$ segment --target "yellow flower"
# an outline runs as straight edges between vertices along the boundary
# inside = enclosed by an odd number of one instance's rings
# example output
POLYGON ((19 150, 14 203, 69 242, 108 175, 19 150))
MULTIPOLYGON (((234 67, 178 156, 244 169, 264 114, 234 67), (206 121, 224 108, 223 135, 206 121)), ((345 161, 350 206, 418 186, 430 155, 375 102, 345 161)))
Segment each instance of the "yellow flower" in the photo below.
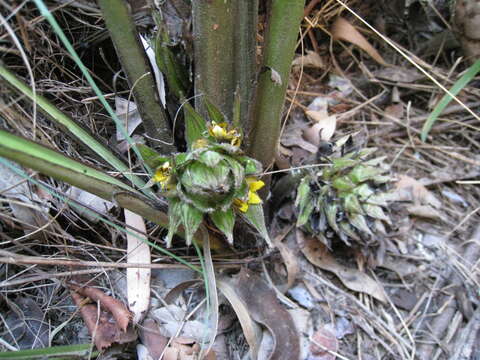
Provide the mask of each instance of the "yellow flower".
POLYGON ((239 132, 234 128, 230 128, 228 124, 224 122, 218 124, 213 120, 210 126, 209 124, 208 130, 209 134, 214 137, 218 140, 223 141, 229 141, 232 146, 240 146, 241 142, 241 136, 239 132))
POLYGON ((166 188, 168 188, 168 184, 170 180, 171 176, 171 166, 169 162, 167 161, 162 165, 157 168, 155 172, 153 177, 153 181, 160 184, 162 191, 166 188))
POLYGON ((247 177, 246 180, 249 188, 248 193, 248 197, 246 201, 239 198, 234 199, 234 203, 238 208, 242 212, 247 212, 249 205, 253 205, 262 203, 262 199, 258 196, 257 191, 262 188, 265 184, 264 182, 253 177, 247 177))

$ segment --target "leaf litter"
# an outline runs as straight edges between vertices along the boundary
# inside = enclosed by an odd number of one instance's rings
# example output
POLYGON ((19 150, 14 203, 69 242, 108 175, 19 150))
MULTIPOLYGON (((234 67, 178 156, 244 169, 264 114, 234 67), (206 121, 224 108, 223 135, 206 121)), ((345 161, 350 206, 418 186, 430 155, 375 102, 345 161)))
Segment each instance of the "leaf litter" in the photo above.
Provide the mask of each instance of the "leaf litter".
MULTIPOLYGON (((394 166, 394 175, 400 180, 398 201, 390 210, 394 220, 386 242, 386 258, 382 265, 365 274, 384 287, 388 302, 382 303, 364 292, 350 289, 332 272, 306 262, 294 239, 285 238, 278 252, 240 254, 233 261, 213 258, 219 284, 230 284, 238 267, 239 258, 253 271, 260 271, 256 261, 260 256, 266 263, 276 288, 286 284, 292 289, 301 289, 302 296, 291 295, 290 302, 297 300, 297 308, 287 310, 300 333, 300 342, 307 333, 306 349, 301 358, 308 358, 314 335, 326 329, 337 338, 337 347, 320 342, 323 346, 313 350, 329 357, 335 352, 346 358, 392 358, 411 359, 416 355, 436 359, 459 358, 459 349, 471 355, 479 352, 474 340, 476 313, 462 310, 478 307, 476 292, 478 281, 474 263, 466 258, 473 253, 479 237, 471 236, 478 221, 478 160, 478 126, 455 106, 449 107, 432 130, 430 143, 422 144, 415 135, 428 115, 428 108, 440 94, 416 69, 386 47, 360 23, 331 1, 307 1, 308 13, 303 28, 306 51, 303 59, 299 49, 295 65, 303 63, 302 82, 282 141, 283 169, 306 164, 306 159, 317 156, 318 146, 305 135, 305 129, 315 123, 315 116, 322 120, 334 115, 336 125, 331 139, 361 128, 369 145, 376 145, 394 166), (316 42, 335 30, 345 47, 334 41, 330 50, 328 42, 316 42), (325 99, 326 109, 307 109, 313 98, 325 99), (336 31, 331 23, 341 15, 348 24, 336 31), (344 320, 353 327, 342 337, 338 328, 344 320), (309 118, 305 117, 305 111, 320 111, 309 118), (338 73, 325 82, 325 73, 338 73), (451 273, 457 274, 462 281, 453 281, 451 273), (465 293, 464 300, 450 300, 465 293), (381 66, 382 60, 395 66, 381 66), (314 298, 307 301, 306 290, 314 298), (412 333, 415 343, 406 335, 412 333), (371 50, 373 44, 379 57, 371 50), (304 310, 313 304, 312 311, 304 310), (224 270, 225 261, 230 267, 224 270)), ((27 227, 14 225, 9 219, 11 207, 10 197, 2 211, 2 237, 2 246, 13 252, 33 251, 49 257, 55 255, 115 262, 125 255, 125 245, 116 231, 101 224, 86 230, 69 220, 69 208, 58 213, 60 221, 47 229, 54 232, 46 243, 30 238, 15 241, 18 228, 23 232, 27 227)), ((58 282, 77 270, 53 264, 29 267, 9 266, 2 267, 2 284, 14 282, 33 286, 13 289, 33 297, 48 321, 66 321, 75 310, 72 305, 58 300, 63 298, 58 282)), ((432 12, 430 5, 418 11, 418 2, 363 3, 348 0, 349 5, 401 44, 411 44, 410 53, 417 56, 415 45, 430 41, 435 32, 430 30, 412 32, 402 25, 414 20, 402 16, 409 12, 420 23, 438 26, 437 15, 425 19, 422 14, 432 12), (389 12, 389 8, 400 4, 405 8, 400 11, 389 12)), ((89 120, 84 123, 100 134, 115 134, 115 129, 96 115, 99 106, 94 102, 81 102, 85 96, 92 96, 88 87, 74 86, 82 82, 73 72, 64 72, 60 77, 48 62, 33 69, 42 92, 49 93, 67 111, 89 120), (73 98, 80 106, 70 104, 73 98)), ((413 58, 447 84, 466 68, 461 61, 455 62, 461 53, 458 48, 432 57, 413 58)), ((8 91, 4 93, 9 108, 4 111, 6 125, 28 136, 29 110, 8 91)), ((88 34, 99 30, 83 20, 84 16, 98 26, 100 18, 96 9, 92 7, 88 16, 73 3, 56 11, 88 34), (82 11, 82 21, 77 23, 69 14, 82 11)), ((91 158, 63 139, 62 134, 43 119, 37 123, 42 141, 56 147, 51 141, 59 139, 60 150, 93 162, 91 158)), ((171 277, 184 281, 194 277, 173 269, 164 269, 163 281, 152 280, 150 309, 158 308, 171 277)), ((169 358, 190 358, 199 353, 199 345, 187 339, 170 342, 169 358)), ((219 330, 228 343, 231 358, 249 351, 238 332, 219 330)), ((270 332, 253 318, 248 303, 240 302, 235 286, 229 285, 231 302, 243 305, 243 315, 260 334, 270 332)), ((40 21, 35 32, 25 34, 25 41, 48 43, 48 29, 40 21)), ((43 208, 44 198, 30 197, 36 190, 28 189, 25 193, 34 206, 46 215, 57 215, 57 209, 43 208)), ((59 342, 77 339, 71 329, 80 324, 73 319, 54 339, 59 342)), ((470 85, 462 98, 478 110, 478 91, 470 85)), ((53 60, 47 46, 32 46, 33 57, 53 60)), ((298 80, 299 70, 292 72, 291 79, 280 79, 294 90, 298 80)), ((35 18, 21 8, 17 17, 27 24, 35 18)), ((117 281, 105 270, 101 275, 102 285, 117 281)), ((355 267, 348 255, 335 253, 340 262, 355 267)), ((432 1, 442 15, 450 14, 440 1, 432 1)), ((12 287, 1 287, 2 296, 11 297, 12 287)), ((315 130, 313 134, 324 141, 328 132, 315 130)), ((152 251, 152 262, 162 262, 164 258, 152 251)), ((147 223, 146 231, 155 236, 159 233, 147 223)), ((16 60, 5 53, 7 63, 16 64, 16 60)), ((186 312, 187 301, 176 305, 186 312)), ((229 307, 225 299, 220 299, 220 307, 229 307)), ((203 292, 200 286, 188 293, 203 292)), ((15 344, 9 337, 2 336, 3 340, 15 344)), ((263 342, 257 338, 257 349, 263 342)), ((115 320, 111 312, 108 319, 115 320)))

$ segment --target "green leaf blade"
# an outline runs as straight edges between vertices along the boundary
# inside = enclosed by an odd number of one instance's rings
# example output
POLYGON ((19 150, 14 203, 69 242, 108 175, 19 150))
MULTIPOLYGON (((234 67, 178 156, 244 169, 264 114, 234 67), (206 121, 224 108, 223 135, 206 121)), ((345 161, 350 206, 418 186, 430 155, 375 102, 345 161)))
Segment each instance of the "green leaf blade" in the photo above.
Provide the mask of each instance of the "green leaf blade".
MULTIPOLYGON (((431 129, 439 116, 447 106, 453 98, 449 94, 445 94, 431 113, 425 122, 422 129, 421 135, 421 139, 424 143, 431 129)), ((457 82, 453 86, 450 90, 450 93, 455 96, 480 72, 480 60, 477 60, 457 82)))

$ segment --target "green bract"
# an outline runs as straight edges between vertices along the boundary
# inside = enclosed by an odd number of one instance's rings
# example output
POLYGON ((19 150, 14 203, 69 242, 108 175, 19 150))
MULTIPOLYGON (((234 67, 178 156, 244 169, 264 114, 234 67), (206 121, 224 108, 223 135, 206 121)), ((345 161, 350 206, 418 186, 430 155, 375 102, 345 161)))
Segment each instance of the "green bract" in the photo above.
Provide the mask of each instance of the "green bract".
POLYGON ((240 215, 249 223, 269 242, 264 220, 261 201, 256 192, 264 184, 255 177, 261 173, 262 167, 259 162, 244 155, 240 148, 241 136, 239 132, 232 128, 225 122, 221 122, 220 112, 209 102, 207 109, 212 120, 210 124, 202 124, 203 118, 190 107, 188 111, 195 120, 195 126, 186 126, 189 130, 188 145, 190 151, 165 158, 160 156, 145 146, 140 147, 144 161, 156 169, 152 180, 159 184, 165 195, 169 200, 169 226, 166 245, 171 246, 172 237, 182 226, 188 246, 207 214, 216 227, 225 234, 229 242, 233 243, 233 230, 236 214, 240 215))
POLYGON ((375 152, 376 148, 367 148, 359 151, 349 153, 342 157, 333 159, 331 166, 317 173, 309 172, 301 181, 297 189, 296 205, 299 212, 297 220, 297 226, 302 227, 312 233, 329 248, 333 239, 338 238, 349 246, 359 245, 365 249, 370 246, 378 244, 379 234, 385 231, 384 223, 391 223, 384 210, 387 205, 388 195, 379 188, 384 183, 389 181, 389 177, 384 175, 387 170, 383 164, 384 157, 367 160, 370 155, 375 152))

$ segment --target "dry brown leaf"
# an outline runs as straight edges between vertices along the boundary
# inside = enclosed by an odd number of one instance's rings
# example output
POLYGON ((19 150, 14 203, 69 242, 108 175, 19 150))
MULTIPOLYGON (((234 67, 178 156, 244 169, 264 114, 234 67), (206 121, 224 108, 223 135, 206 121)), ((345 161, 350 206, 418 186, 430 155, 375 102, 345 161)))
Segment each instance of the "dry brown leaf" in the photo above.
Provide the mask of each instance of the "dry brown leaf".
POLYGON ((97 223, 100 219, 99 214, 106 215, 115 205, 113 202, 107 201, 89 192, 72 186, 69 192, 69 197, 87 206, 87 208, 81 207, 75 207, 73 208, 76 213, 92 222, 97 223))
POLYGON ((312 336, 310 348, 310 355, 308 359, 315 360, 335 360, 336 356, 330 352, 338 352, 338 348, 339 346, 338 341, 332 329, 331 324, 327 324, 323 326, 312 336))
POLYGON ((383 68, 373 72, 374 76, 378 78, 387 80, 391 82, 399 82, 410 83, 418 81, 426 77, 416 69, 411 67, 392 66, 387 68, 383 68))
POLYGON ((100 318, 97 317, 99 311, 96 305, 92 304, 84 304, 86 299, 80 295, 76 290, 71 290, 71 296, 75 303, 80 308, 80 313, 92 337, 97 349, 101 350, 110 346, 114 343, 127 343, 136 340, 137 336, 132 328, 122 329, 121 328, 110 312, 100 309, 100 318))
POLYGON ((393 117, 397 119, 402 119, 403 117, 404 111, 404 107, 402 103, 396 103, 398 104, 393 104, 388 106, 385 108, 385 112, 387 120, 389 116, 393 117))
POLYGON ((329 117, 316 118, 319 112, 313 111, 306 111, 307 116, 311 118, 316 123, 309 127, 310 128, 305 129, 303 134, 306 140, 315 145, 318 146, 322 140, 325 141, 329 141, 334 134, 336 129, 337 119, 336 115, 328 116, 329 117))
POLYGON ((124 304, 120 301, 112 297, 107 295, 99 289, 87 286, 83 287, 73 284, 69 284, 69 287, 75 292, 85 297, 89 298, 94 302, 99 302, 104 308, 110 312, 121 330, 126 331, 129 322, 131 318, 131 314, 124 304))
POLYGON ((194 360, 198 359, 211 360, 216 360, 216 355, 213 351, 209 351, 205 356, 201 356, 200 351, 200 347, 198 344, 191 341, 189 342, 179 342, 177 338, 175 338, 167 349, 166 349, 162 360, 194 360))
POLYGON ((430 205, 436 208, 441 208, 441 201, 436 198, 422 183, 415 179, 406 175, 400 175, 399 179, 395 185, 394 200, 399 201, 410 201, 418 205, 430 205))
POLYGON ((304 234, 301 230, 297 229, 297 241, 302 252, 309 261, 320 268, 334 273, 342 282, 346 287, 354 291, 366 293, 383 302, 386 302, 386 297, 382 286, 374 280, 364 273, 356 269, 347 267, 338 263, 333 256, 329 253, 328 248, 317 239, 311 236, 304 234))
MULTIPOLYGON (((138 126, 142 123, 142 119, 135 103, 126 99, 116 96, 115 99, 115 108, 116 114, 122 123, 124 128, 129 136, 133 133, 138 126)), ((122 131, 117 128, 116 137, 118 141, 125 140, 125 137, 122 131)))
POLYGON ((48 207, 44 205, 48 201, 43 201, 22 177, 5 165, 0 164, 0 189, 3 199, 8 201, 14 217, 21 221, 21 226, 23 227, 26 234, 43 227, 48 223, 48 207))
POLYGON ((265 326, 270 332, 274 341, 274 347, 269 359, 273 360, 282 359, 298 359, 300 351, 299 336, 291 316, 279 303, 274 290, 269 287, 267 283, 254 273, 244 268, 242 268, 239 274, 230 280, 230 284, 233 286, 237 295, 246 306, 251 317, 257 322, 265 326))
POLYGON ((8 331, 3 332, 2 339, 13 344, 19 349, 32 349, 48 347, 50 330, 49 323, 45 321, 46 314, 33 298, 20 296, 10 300, 5 297, 3 299, 10 310, 7 312, 2 307, 2 321, 8 331))
POLYGON ((227 299, 235 312, 242 328, 245 338, 250 347, 250 352, 253 360, 257 358, 262 335, 262 331, 259 325, 255 323, 250 315, 249 311, 245 303, 237 294, 231 279, 226 277, 217 278, 217 287, 227 299))
POLYGON ((283 132, 281 139, 281 145, 285 147, 299 147, 311 153, 316 153, 317 147, 311 143, 303 139, 303 131, 305 127, 305 123, 293 122, 287 126, 287 130, 283 132))
MULTIPOLYGON (((132 311, 134 323, 139 323, 148 311, 150 302, 150 289, 151 269, 147 268, 127 268, 127 293, 129 309, 132 311)), ((142 263, 149 264, 151 261, 150 249, 146 241, 146 228, 144 219, 140 216, 126 209, 124 210, 125 218, 125 222, 129 227, 126 234, 127 240, 127 263, 142 263)))
POLYGON ((325 68, 325 65, 322 59, 319 54, 314 51, 310 50, 306 50, 306 55, 300 56, 294 59, 292 63, 292 66, 300 66, 318 68, 325 68))
POLYGON ((147 348, 149 353, 151 357, 155 360, 159 359, 162 354, 163 353, 168 342, 168 339, 164 336, 160 334, 159 329, 155 321, 152 319, 146 318, 143 322, 141 327, 139 327, 139 335, 143 345, 147 348))
POLYGON ((345 19, 339 16, 332 26, 331 33, 334 40, 344 40, 349 42, 357 46, 363 50, 367 53, 376 61, 380 64, 384 66, 389 66, 378 52, 365 38, 358 30, 345 19))
POLYGON ((283 238, 291 231, 292 227, 288 227, 287 229, 273 239, 274 245, 278 248, 281 255, 287 271, 287 285, 285 291, 292 287, 293 284, 296 279, 298 274, 300 270, 296 254, 286 244, 282 243, 283 238))
POLYGON ((167 304, 173 304, 173 303, 182 293, 184 291, 190 287, 198 284, 202 281, 200 280, 195 279, 193 280, 189 280, 182 282, 178 284, 167 293, 164 298, 164 302, 167 304))
POLYGON ((410 215, 412 215, 428 219, 437 220, 442 220, 442 215, 437 210, 432 207, 428 205, 414 205, 407 207, 407 210, 410 215))

